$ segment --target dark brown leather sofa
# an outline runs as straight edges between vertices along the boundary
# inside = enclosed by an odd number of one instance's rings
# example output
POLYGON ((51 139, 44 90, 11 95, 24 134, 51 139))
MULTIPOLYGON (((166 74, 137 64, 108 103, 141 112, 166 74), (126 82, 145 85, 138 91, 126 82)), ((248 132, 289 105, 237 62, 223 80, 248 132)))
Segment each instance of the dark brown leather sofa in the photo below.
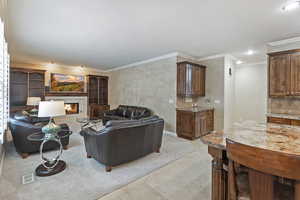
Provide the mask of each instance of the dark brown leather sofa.
POLYGON ((98 132, 97 132, 90 128, 84 129, 80 134, 83 135, 88 159, 89 158, 93 158, 106 166, 106 171, 111 171, 112 167, 131 161, 135 160, 153 152, 159 152, 162 143, 162 139, 164 126, 164 120, 155 115, 151 117, 138 120, 126 120, 110 121, 106 124, 105 128, 98 132))
POLYGON ((103 119, 103 124, 106 124, 108 121, 113 120, 136 120, 148 117, 150 117, 152 114, 151 110, 147 108, 143 107, 134 106, 124 105, 119 105, 118 108, 108 111, 105 112, 102 121, 103 119))
MULTIPOLYGON (((12 134, 14 144, 18 153, 24 158, 28 157, 30 153, 40 152, 39 151, 41 142, 33 142, 28 140, 27 137, 32 134, 35 133, 40 132, 40 134, 43 134, 41 130, 41 128, 49 122, 49 118, 44 118, 32 117, 25 114, 20 113, 22 112, 17 112, 10 117, 9 126, 10 129, 12 134)), ((55 142, 49 142, 44 145, 44 150, 51 150, 59 148, 59 145, 55 142)), ((62 145, 66 150, 69 143, 69 137, 66 137, 61 140, 62 145)), ((63 131, 67 131, 70 129, 69 128, 67 124, 62 124, 60 125, 62 129, 60 133, 59 132, 60 135, 63 131)))

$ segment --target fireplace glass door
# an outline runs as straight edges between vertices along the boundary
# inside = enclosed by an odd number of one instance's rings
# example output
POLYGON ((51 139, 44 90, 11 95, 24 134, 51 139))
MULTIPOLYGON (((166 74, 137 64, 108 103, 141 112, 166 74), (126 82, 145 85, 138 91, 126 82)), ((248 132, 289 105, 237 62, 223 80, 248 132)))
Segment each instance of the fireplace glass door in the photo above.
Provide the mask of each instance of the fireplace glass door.
POLYGON ((74 114, 78 114, 79 112, 79 103, 66 103, 64 104, 65 110, 67 115, 74 114))

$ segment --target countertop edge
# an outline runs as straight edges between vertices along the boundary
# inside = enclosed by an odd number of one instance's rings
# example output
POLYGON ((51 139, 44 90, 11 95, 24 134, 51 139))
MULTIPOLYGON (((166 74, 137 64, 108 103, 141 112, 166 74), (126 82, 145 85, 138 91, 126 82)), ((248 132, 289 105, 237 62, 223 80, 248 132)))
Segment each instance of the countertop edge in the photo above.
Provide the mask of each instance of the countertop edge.
MULTIPOLYGON (((219 144, 213 143, 204 139, 203 137, 206 137, 204 136, 202 137, 200 137, 201 142, 204 144, 209 146, 210 147, 218 148, 219 149, 226 150, 226 146, 225 146, 221 144, 219 144)), ((211 134, 213 134, 212 132, 211 134)))

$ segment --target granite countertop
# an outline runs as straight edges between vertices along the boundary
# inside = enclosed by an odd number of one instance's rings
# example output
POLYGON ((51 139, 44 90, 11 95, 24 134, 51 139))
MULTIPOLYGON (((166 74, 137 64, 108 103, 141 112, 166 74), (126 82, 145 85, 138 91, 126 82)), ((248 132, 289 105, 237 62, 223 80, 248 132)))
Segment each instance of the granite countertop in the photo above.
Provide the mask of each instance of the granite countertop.
POLYGON ((213 107, 201 106, 198 106, 194 107, 186 107, 176 108, 176 110, 184 111, 195 112, 200 112, 209 110, 213 110, 214 109, 213 107))
POLYGON ((266 116, 269 117, 283 118, 287 119, 291 119, 300 120, 300 115, 290 114, 281 114, 271 113, 267 113, 266 116))
POLYGON ((226 149, 226 138, 230 139, 236 142, 247 145, 274 151, 300 156, 300 127, 291 126, 274 124, 269 123, 267 124, 254 124, 250 125, 236 124, 234 128, 227 130, 223 132, 214 132, 205 136, 201 137, 202 142, 210 146, 222 149, 226 149))

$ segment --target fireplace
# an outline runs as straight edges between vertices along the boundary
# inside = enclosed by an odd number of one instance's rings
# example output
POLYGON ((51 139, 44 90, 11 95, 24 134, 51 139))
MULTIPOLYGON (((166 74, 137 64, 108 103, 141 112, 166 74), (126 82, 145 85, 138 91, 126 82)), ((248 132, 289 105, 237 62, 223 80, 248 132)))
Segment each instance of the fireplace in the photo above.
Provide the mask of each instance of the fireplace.
POLYGON ((79 103, 66 103, 64 104, 65 110, 67 115, 78 114, 79 114, 79 103))
POLYGON ((66 115, 59 118, 64 118, 67 120, 75 120, 79 117, 82 118, 87 117, 87 109, 88 105, 87 96, 46 96, 45 99, 49 101, 50 100, 64 101, 65 105, 68 104, 65 108, 69 110, 66 110, 66 115), (73 108, 72 110, 72 104, 73 105, 73 108), (73 104, 76 104, 78 105, 74 105, 73 104), (75 106, 75 109, 74 107, 75 106))

